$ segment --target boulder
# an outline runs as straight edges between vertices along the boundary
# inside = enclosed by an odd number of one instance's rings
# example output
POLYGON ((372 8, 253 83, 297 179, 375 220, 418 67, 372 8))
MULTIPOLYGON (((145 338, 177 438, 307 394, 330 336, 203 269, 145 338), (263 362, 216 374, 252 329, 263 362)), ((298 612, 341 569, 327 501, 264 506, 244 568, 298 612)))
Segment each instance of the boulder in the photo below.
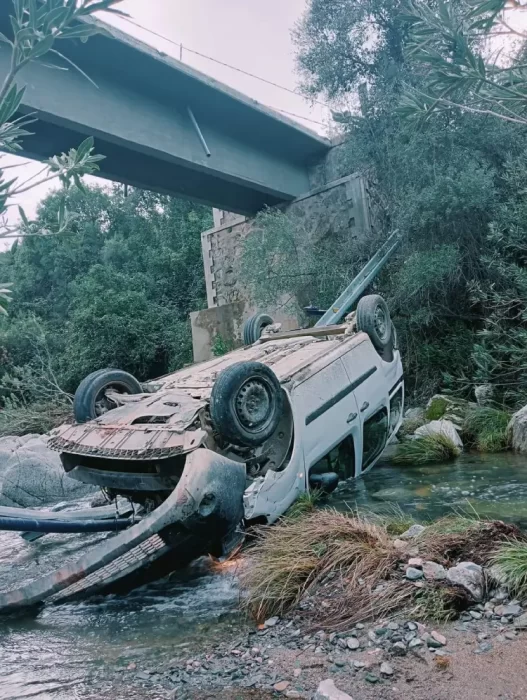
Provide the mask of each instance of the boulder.
POLYGON ((495 393, 494 385, 490 384, 475 385, 474 392, 477 404, 481 406, 492 406, 495 393))
POLYGON ((426 407, 425 418, 429 421, 434 421, 440 419, 448 420, 454 423, 457 429, 460 429, 464 421, 468 409, 475 405, 465 400, 444 395, 435 395, 429 401, 426 407))
POLYGON ((400 536, 400 540, 404 540, 413 539, 418 537, 424 532, 426 528, 421 525, 416 523, 407 530, 402 534, 400 536))
POLYGON ((33 436, 14 451, 5 466, 0 495, 0 505, 27 507, 35 507, 52 505, 65 500, 74 500, 96 492, 98 487, 83 484, 74 480, 67 476, 62 467, 58 453, 48 449, 45 438, 33 436))
POLYGON ((509 424, 508 429, 511 435, 511 443, 512 449, 518 452, 527 452, 527 404, 513 415, 509 424))
POLYGON ((314 700, 353 700, 350 695, 338 689, 332 679, 326 679, 328 680, 321 681, 314 696, 314 700))
POLYGON ((484 577, 482 567, 472 562, 462 562, 447 570, 447 580, 451 583, 462 587, 469 592, 473 599, 477 602, 482 601, 484 586, 484 577))
POLYGON ((444 419, 439 420, 434 420, 427 424, 418 428, 415 432, 414 435, 418 437, 425 437, 440 434, 444 435, 449 438, 453 442, 455 446, 462 450, 463 446, 463 443, 457 431, 456 427, 452 421, 444 419))

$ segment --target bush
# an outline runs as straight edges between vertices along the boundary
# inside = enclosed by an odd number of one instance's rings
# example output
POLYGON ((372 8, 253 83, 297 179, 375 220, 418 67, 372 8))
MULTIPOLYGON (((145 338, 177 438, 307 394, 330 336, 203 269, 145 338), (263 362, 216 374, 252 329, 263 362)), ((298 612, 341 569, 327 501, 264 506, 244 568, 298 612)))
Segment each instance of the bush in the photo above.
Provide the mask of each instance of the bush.
POLYGON ((13 436, 21 436, 34 433, 44 434, 73 418, 71 402, 35 403, 26 405, 7 399, 4 407, 0 412, 0 437, 13 436))
POLYGON ((491 560, 491 564, 495 565, 499 573, 500 582, 504 582, 508 589, 515 595, 520 597, 527 595, 527 543, 516 540, 512 540, 501 545, 491 560))
POLYGON ((472 445, 478 450, 484 452, 498 452, 506 450, 510 448, 510 434, 508 428, 511 416, 508 412, 490 407, 478 407, 468 411, 463 427, 463 432, 472 445))
POLYGON ((454 459, 460 455, 461 451, 448 436, 438 432, 438 434, 414 438, 416 439, 407 439, 398 444, 396 452, 392 459, 395 464, 408 465, 419 465, 449 461, 454 459))

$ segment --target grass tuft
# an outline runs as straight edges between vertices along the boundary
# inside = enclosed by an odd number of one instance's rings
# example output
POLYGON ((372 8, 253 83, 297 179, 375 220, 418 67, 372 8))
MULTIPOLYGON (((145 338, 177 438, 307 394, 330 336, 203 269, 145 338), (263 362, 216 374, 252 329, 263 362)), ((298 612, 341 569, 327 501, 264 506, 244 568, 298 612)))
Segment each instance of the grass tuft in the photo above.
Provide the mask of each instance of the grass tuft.
POLYGON ((437 434, 405 440, 398 444, 396 452, 392 459, 395 464, 406 465, 419 465, 449 461, 454 459, 460 455, 461 451, 447 435, 438 432, 437 434))
POLYGON ((513 594, 519 596, 527 595, 527 542, 513 539, 502 544, 491 558, 491 564, 495 566, 498 570, 500 575, 500 579, 513 594))
POLYGON ((285 517, 288 519, 295 519, 312 512, 316 509, 325 496, 325 494, 319 489, 312 489, 311 491, 302 493, 286 512, 285 517))
POLYGON ((264 526, 256 530, 256 543, 247 553, 247 565, 241 581, 247 591, 246 604, 256 619, 264 619, 270 615, 283 614, 316 584, 329 575, 337 573, 346 580, 349 588, 355 588, 360 580, 376 582, 385 578, 392 569, 399 555, 386 531, 381 527, 357 515, 349 515, 329 509, 316 511, 301 518, 288 518, 272 526, 264 526))
POLYGON ((447 622, 453 620, 458 616, 459 610, 467 606, 467 597, 464 593, 463 589, 456 587, 440 585, 429 585, 419 590, 417 594, 416 599, 416 606, 414 615, 421 619, 437 622, 447 622))
POLYGON ((506 450, 510 448, 510 435, 508 430, 508 426, 510 421, 510 414, 505 411, 489 407, 477 407, 468 411, 463 426, 463 433, 474 447, 481 452, 498 452, 506 450))
POLYGON ((34 433, 44 434, 73 418, 71 403, 63 402, 32 403, 27 405, 11 403, 5 406, 0 412, 0 437, 11 436, 21 436, 34 433))

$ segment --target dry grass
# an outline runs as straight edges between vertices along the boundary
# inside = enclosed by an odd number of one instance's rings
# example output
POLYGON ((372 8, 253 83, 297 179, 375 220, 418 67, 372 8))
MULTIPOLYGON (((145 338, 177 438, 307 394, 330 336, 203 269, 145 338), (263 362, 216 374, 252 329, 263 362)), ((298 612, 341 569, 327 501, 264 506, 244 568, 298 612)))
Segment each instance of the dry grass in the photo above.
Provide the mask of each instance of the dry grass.
MULTIPOLYGON (((307 618, 308 626, 343 631, 357 623, 375 619, 384 619, 402 614, 415 618, 445 621, 455 618, 459 612, 472 603, 464 589, 441 582, 426 582, 423 587, 416 587, 404 579, 404 567, 398 566, 406 561, 406 555, 396 548, 387 529, 390 525, 390 517, 370 516, 356 512, 344 513, 330 509, 314 511, 294 518, 285 518, 276 525, 257 528, 255 543, 247 552, 241 583, 246 592, 245 605, 252 615, 260 622, 273 615, 282 615, 302 600, 302 604, 297 613, 307 618)), ((499 521, 487 522, 463 515, 456 515, 433 523, 411 543, 417 547, 421 557, 449 566, 462 561, 470 561, 487 566, 500 544, 522 536, 516 527, 499 521)), ((522 557, 527 557, 527 549, 523 544, 522 557)), ((403 515, 395 513, 396 521, 403 515)))
POLYGON ((487 565, 491 559, 499 543, 504 542, 513 537, 521 538, 521 533, 516 526, 497 521, 486 521, 463 516, 454 516, 441 519, 430 525, 418 539, 420 555, 429 559, 448 565, 461 561, 471 561, 480 565, 487 565))
POLYGON ((241 583, 248 592, 246 603, 253 615, 260 620, 275 614, 283 614, 314 586, 329 576, 338 576, 349 590, 360 588, 359 580, 373 584, 386 579, 396 564, 399 555, 386 531, 381 527, 372 523, 357 515, 348 515, 332 510, 322 510, 298 519, 287 519, 270 527, 259 528, 256 533, 256 542, 247 554, 248 561, 241 583))

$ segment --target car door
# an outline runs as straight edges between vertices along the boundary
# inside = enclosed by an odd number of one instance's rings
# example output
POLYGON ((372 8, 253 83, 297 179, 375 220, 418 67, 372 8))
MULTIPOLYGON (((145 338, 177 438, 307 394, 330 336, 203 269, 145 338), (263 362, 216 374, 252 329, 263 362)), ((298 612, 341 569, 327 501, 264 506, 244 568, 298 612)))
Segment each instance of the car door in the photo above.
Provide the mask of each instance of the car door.
POLYGON ((342 360, 347 373, 349 381, 354 386, 354 392, 360 415, 363 423, 382 405, 386 405, 388 397, 388 390, 382 369, 382 361, 369 339, 365 338, 364 342, 350 343, 350 350, 342 356, 342 360))
POLYGON ((340 444, 347 435, 352 434, 354 439, 353 444, 356 445, 360 435, 360 425, 359 412, 348 376, 341 359, 337 358, 329 364, 316 372, 295 387, 293 391, 293 404, 299 420, 294 422, 302 430, 301 439, 303 447, 306 471, 309 473, 310 468, 335 447, 340 444))

